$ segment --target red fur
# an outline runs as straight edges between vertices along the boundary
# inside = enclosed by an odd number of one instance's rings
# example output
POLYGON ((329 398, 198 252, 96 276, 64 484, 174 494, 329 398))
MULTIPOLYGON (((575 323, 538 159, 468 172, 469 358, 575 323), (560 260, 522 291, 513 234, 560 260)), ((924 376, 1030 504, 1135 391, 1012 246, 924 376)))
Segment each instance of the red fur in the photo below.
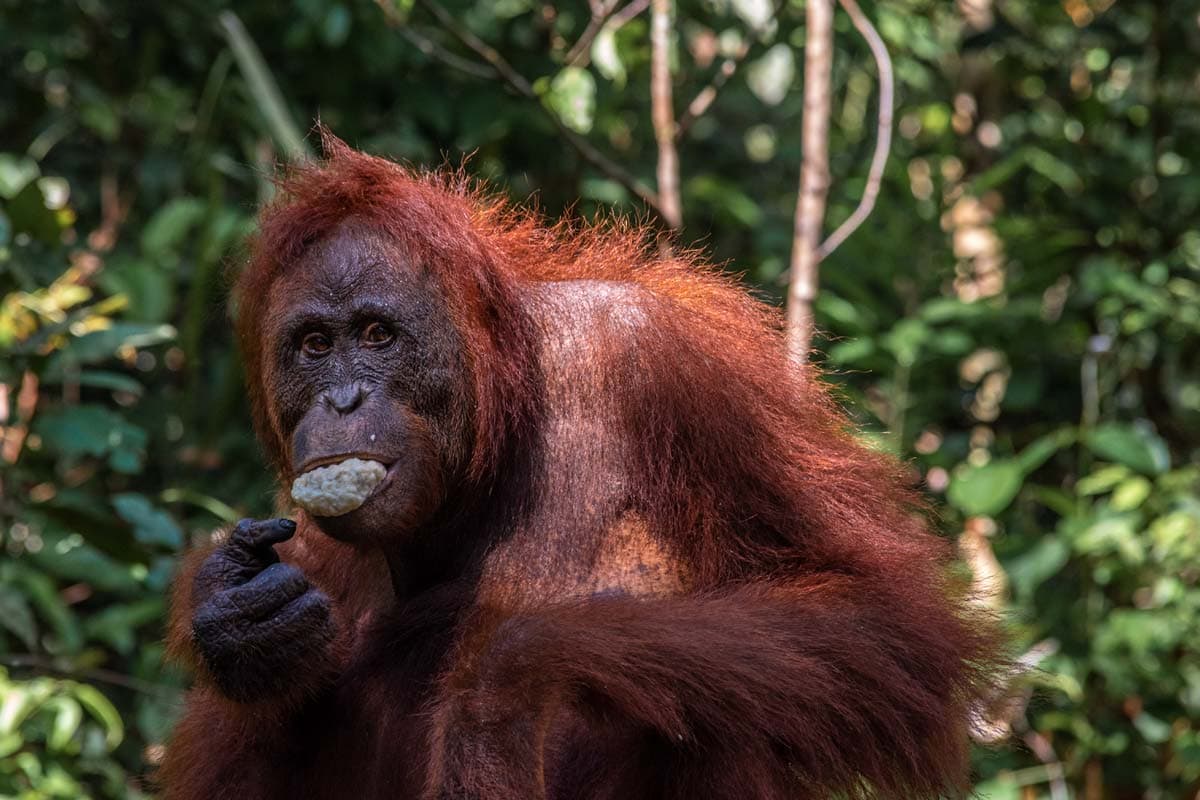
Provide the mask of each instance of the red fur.
MULTIPOLYGON (((332 596, 347 634, 333 679, 316 685, 272 712, 219 701, 202 680, 169 749, 163 776, 167 798, 330 797, 630 798, 937 797, 967 789, 967 716, 997 666, 995 627, 972 614, 950 572, 951 549, 930 531, 899 464, 855 441, 815 372, 788 367, 779 314, 689 252, 661 257, 644 230, 623 222, 550 225, 475 188, 460 175, 421 173, 356 152, 327 135, 327 161, 297 168, 282 178, 278 199, 266 208, 236 295, 239 330, 260 437, 282 471, 285 446, 271 415, 272 381, 261 335, 271 290, 309 246, 350 218, 381 232, 438 281, 465 347, 474 394, 471 472, 458 498, 466 511, 416 534, 466 553, 456 574, 440 575, 409 597, 392 597, 377 556, 328 541, 303 517, 298 538, 279 550, 332 596), (681 582, 673 592, 622 586, 624 593, 588 595, 597 549, 603 530, 635 518, 681 582), (582 316, 587 336, 556 361, 543 347, 582 316), (573 424, 554 434, 547 420, 565 418, 573 424)), ((182 603, 173 630, 176 650, 186 652, 189 609, 182 603)))

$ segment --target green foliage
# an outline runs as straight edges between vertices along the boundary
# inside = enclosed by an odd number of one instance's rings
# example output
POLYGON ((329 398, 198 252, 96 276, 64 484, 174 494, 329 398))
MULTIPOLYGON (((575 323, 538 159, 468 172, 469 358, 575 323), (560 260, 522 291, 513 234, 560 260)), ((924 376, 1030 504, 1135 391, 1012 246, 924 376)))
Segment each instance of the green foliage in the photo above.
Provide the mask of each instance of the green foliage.
MULTIPOLYGON (((317 0, 211 5, 1 0, 0 60, 6 79, 0 110, 0 665, 0 796, 125 798, 147 794, 182 679, 162 665, 164 599, 178 552, 236 517, 269 513, 272 486, 253 439, 223 305, 226 277, 275 162, 315 148, 303 131, 317 116, 355 146, 428 165, 474 153, 467 168, 554 214, 569 206, 583 216, 639 209, 626 187, 567 146, 546 111, 650 185, 657 151, 650 121, 648 19, 603 28, 572 64, 566 56, 591 19, 587 4, 446 0, 453 19, 503 54, 536 90, 534 101, 445 62, 437 54, 473 55, 412 2, 395 4, 415 40, 388 26, 375 3, 317 0)), ((1172 0, 970 3, 880 0, 863 4, 894 55, 898 130, 874 215, 824 263, 816 311, 825 357, 857 419, 877 441, 909 460, 939 504, 946 535, 981 538, 995 552, 1021 645, 1052 640, 1057 649, 1027 681, 1034 698, 1011 720, 1020 736, 1040 736, 1054 753, 1049 764, 1019 744, 979 751, 980 797, 1047 797, 1057 773, 1079 797, 1191 797, 1200 783, 1200 255, 1200 100, 1195 89, 1200 40, 1194 3, 1172 0)), ((679 142, 686 241, 695 240, 766 299, 781 300, 795 204, 804 37, 802 3, 794 0, 768 21, 765 3, 679 0, 672 53, 677 113, 741 51, 745 60, 679 142)), ((829 230, 858 202, 875 130, 874 68, 865 45, 842 13, 837 14, 829 230)))
POLYGON ((25 681, 12 681, 4 669, 0 668, 0 780, 0 789, 8 798, 59 798, 71 800, 88 796, 89 783, 105 787, 110 794, 131 797, 142 795, 124 790, 122 769, 111 753, 125 738, 124 724, 118 709, 97 689, 85 683, 43 677, 25 681))

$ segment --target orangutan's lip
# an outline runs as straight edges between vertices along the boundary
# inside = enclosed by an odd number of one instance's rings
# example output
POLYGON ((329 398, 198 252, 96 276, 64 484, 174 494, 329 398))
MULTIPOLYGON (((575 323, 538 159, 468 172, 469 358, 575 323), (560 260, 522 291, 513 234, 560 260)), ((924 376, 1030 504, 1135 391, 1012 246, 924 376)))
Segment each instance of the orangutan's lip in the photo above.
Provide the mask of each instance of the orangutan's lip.
POLYGON ((358 452, 350 452, 311 459, 303 464, 295 473, 299 476, 318 468, 340 463, 349 459, 355 458, 363 460, 376 462, 382 464, 389 473, 397 462, 377 454, 358 452))
POLYGON ((364 501, 364 505, 390 485, 399 468, 401 462, 397 460, 390 463, 379 461, 384 464, 386 470, 384 478, 375 487, 368 495, 364 501))

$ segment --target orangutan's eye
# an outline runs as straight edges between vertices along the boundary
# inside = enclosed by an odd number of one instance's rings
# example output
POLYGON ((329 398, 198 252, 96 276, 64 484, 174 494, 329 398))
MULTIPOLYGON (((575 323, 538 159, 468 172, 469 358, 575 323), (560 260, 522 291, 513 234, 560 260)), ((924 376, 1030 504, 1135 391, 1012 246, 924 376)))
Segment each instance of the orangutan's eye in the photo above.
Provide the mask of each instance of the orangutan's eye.
POLYGON ((362 340, 367 346, 374 347, 382 347, 391 343, 394 338, 394 334, 384 323, 372 322, 365 327, 362 334, 362 340))
POLYGON ((311 358, 319 358, 325 356, 330 350, 332 346, 330 339, 325 334, 313 332, 306 335, 301 344, 301 349, 304 354, 311 358))

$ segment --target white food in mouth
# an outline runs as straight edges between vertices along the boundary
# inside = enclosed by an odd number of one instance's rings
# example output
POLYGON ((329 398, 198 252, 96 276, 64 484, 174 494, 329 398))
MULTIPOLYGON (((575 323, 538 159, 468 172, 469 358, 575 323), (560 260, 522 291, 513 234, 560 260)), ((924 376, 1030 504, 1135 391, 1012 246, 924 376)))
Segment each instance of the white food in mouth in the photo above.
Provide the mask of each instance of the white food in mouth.
POLYGON ((299 476, 292 484, 291 493, 292 499, 304 509, 317 516, 338 516, 349 512, 359 507, 386 476, 386 467, 378 461, 350 458, 338 463, 313 469, 299 476))

